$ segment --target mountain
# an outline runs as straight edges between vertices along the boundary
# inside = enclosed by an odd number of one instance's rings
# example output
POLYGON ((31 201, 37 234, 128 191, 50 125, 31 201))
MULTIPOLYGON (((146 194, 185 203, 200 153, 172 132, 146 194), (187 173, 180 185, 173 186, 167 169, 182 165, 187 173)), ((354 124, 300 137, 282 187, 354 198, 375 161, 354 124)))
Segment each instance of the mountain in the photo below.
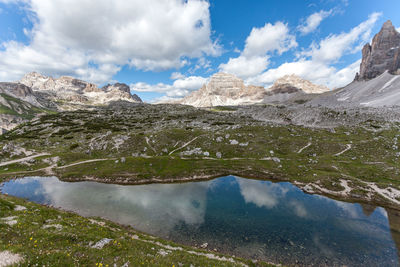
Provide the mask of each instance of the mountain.
POLYGON ((353 107, 360 106, 373 107, 396 106, 400 106, 400 33, 397 32, 390 21, 386 21, 383 25, 379 33, 374 36, 371 44, 366 44, 362 51, 362 62, 360 66, 360 71, 356 76, 353 82, 343 88, 325 94, 316 98, 309 103, 312 105, 353 107))
POLYGON ((265 96, 264 102, 268 103, 272 103, 276 102, 280 103, 285 102, 304 102, 312 98, 316 94, 320 94, 329 91, 329 88, 320 85, 316 85, 307 80, 295 75, 286 75, 276 80, 272 87, 267 89, 266 98, 265 96))
POLYGON ((244 84, 243 80, 231 74, 223 73, 217 73, 212 76, 209 82, 200 89, 192 93, 175 103, 190 105, 197 107, 225 106, 230 105, 240 105, 258 103, 263 101, 266 92, 263 87, 249 85, 248 87, 244 84))
POLYGON ((288 91, 295 89, 303 91, 304 93, 311 94, 316 94, 323 93, 329 91, 329 90, 330 89, 325 86, 317 85, 296 75, 291 74, 293 75, 286 75, 276 80, 272 87, 271 87, 267 90, 276 93, 288 91))
POLYGON ((63 110, 68 109, 75 109, 76 106, 89 105, 105 105, 115 101, 125 101, 138 103, 143 101, 135 94, 131 95, 129 86, 125 84, 119 83, 112 85, 107 85, 102 88, 99 88, 94 84, 67 76, 63 76, 59 78, 48 77, 35 72, 27 74, 20 80, 20 83, 32 88, 33 92, 43 100, 42 105, 48 106, 49 104, 56 103, 57 109, 63 110))
POLYGON ((0 134, 10 130, 22 123, 27 121, 33 118, 37 115, 42 114, 49 113, 50 111, 43 108, 38 102, 31 89, 23 84, 15 83, 0 83, 0 134))
POLYGON ((358 72, 355 79, 359 81, 364 80, 369 80, 377 77, 387 71, 391 74, 400 74, 400 33, 396 31, 396 30, 389 19, 388 21, 384 23, 379 33, 374 36, 371 46, 368 42, 362 49, 362 60, 359 75, 358 72))

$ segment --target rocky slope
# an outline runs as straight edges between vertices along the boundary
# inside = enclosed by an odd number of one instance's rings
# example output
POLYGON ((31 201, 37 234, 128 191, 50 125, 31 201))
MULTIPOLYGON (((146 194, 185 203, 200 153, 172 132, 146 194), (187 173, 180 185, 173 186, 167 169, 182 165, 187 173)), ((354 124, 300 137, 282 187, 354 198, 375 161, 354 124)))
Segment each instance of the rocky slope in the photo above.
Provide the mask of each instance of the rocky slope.
POLYGON ((400 33, 396 31, 390 20, 384 23, 379 33, 374 36, 371 46, 369 43, 364 46, 362 50, 362 62, 360 66, 360 72, 356 76, 356 80, 360 81, 363 80, 369 80, 379 76, 387 70, 390 74, 400 74, 400 33))
POLYGON ((42 108, 33 94, 32 90, 28 87, 24 85, 15 83, 0 83, 0 134, 1 134, 12 129, 18 125, 36 116, 36 115, 49 112, 49 111, 42 108))
POLYGON ((242 80, 232 74, 222 73, 217 73, 212 76, 209 82, 200 89, 194 92, 176 103, 191 105, 197 107, 226 106, 229 105, 238 105, 258 103, 262 101, 266 92, 263 87, 255 86, 246 86, 242 80))
POLYGON ((70 77, 64 76, 57 78, 47 77, 35 72, 31 72, 23 77, 20 82, 21 83, 29 87, 43 99, 57 104, 58 109, 64 110, 67 109, 74 109, 72 105, 104 105, 114 101, 121 101, 119 100, 138 103, 143 101, 136 95, 132 95, 129 88, 126 84, 118 83, 99 88, 94 84, 70 77))

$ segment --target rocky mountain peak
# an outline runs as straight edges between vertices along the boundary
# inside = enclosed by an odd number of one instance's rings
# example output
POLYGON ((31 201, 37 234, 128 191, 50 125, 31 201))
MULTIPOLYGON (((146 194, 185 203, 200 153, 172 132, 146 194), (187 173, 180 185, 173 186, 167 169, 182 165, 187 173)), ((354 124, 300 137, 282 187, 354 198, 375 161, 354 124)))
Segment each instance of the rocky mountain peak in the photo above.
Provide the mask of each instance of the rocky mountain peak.
POLYGON ((109 92, 113 90, 118 90, 123 92, 130 93, 130 88, 127 84, 123 83, 116 83, 112 85, 110 84, 105 85, 107 86, 102 87, 102 90, 106 92, 109 92))
POLYGON ((400 34, 395 28, 390 20, 387 20, 383 25, 379 33, 374 36, 371 44, 366 44, 362 50, 362 61, 360 67, 360 72, 356 76, 355 80, 370 80, 380 75, 386 71, 392 74, 400 74, 400 34))
POLYGON ((292 74, 293 75, 286 75, 276 80, 272 87, 271 87, 267 90, 272 93, 290 93, 295 92, 300 90, 304 92, 304 93, 311 94, 324 93, 322 92, 330 91, 328 90, 330 89, 325 86, 313 84, 313 83, 300 77, 296 75, 292 74))
POLYGON ((191 105, 198 107, 224 106, 229 105, 236 105, 257 103, 262 101, 265 95, 265 90, 263 87, 248 85, 250 86, 245 85, 243 80, 231 74, 221 72, 213 75, 207 84, 203 85, 203 87, 187 96, 176 103, 191 105))
POLYGON ((143 102, 137 95, 131 95, 129 86, 122 83, 118 83, 100 88, 95 84, 68 76, 62 76, 58 78, 48 77, 36 72, 26 74, 21 80, 20 83, 30 87, 35 92, 48 94, 51 101, 59 102, 61 100, 64 102, 76 104, 89 105, 107 104, 113 101, 120 101, 118 100, 133 102, 143 102))

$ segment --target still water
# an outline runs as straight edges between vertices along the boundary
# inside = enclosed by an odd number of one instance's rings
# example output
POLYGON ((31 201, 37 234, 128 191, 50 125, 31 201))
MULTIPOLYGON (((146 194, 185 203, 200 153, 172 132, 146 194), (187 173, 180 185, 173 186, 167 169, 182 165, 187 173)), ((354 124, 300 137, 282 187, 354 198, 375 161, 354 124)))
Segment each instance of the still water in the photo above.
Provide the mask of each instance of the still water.
POLYGON ((76 212, 84 216, 99 216, 119 223, 131 225, 138 230, 185 244, 198 246, 208 242, 208 249, 216 249, 221 252, 253 259, 267 260, 277 263, 306 265, 399 266, 397 247, 400 243, 400 212, 366 205, 342 202, 316 195, 307 195, 290 183, 277 183, 227 176, 205 182, 195 182, 180 184, 156 184, 132 186, 126 186, 88 182, 69 183, 60 181, 55 177, 29 177, 4 183, 1 188, 2 193, 24 198, 36 202, 76 212))

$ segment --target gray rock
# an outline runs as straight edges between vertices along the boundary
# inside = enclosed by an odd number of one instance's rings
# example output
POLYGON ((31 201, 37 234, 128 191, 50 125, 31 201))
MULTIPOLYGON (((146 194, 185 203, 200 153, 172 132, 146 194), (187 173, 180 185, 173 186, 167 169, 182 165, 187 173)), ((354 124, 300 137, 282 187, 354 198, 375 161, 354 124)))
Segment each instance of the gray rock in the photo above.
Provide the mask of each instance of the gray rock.
POLYGON ((221 152, 217 152, 216 155, 216 156, 218 159, 222 158, 222 153, 221 152))
POLYGON ((356 75, 356 80, 370 80, 380 75, 386 71, 392 74, 400 74, 399 70, 400 68, 400 35, 392 24, 390 20, 384 23, 379 33, 374 36, 371 46, 369 43, 364 46, 362 50, 362 62, 360 66, 360 73, 356 75))
POLYGON ((240 143, 236 140, 234 139, 232 140, 230 140, 230 144, 232 145, 236 145, 240 143))

